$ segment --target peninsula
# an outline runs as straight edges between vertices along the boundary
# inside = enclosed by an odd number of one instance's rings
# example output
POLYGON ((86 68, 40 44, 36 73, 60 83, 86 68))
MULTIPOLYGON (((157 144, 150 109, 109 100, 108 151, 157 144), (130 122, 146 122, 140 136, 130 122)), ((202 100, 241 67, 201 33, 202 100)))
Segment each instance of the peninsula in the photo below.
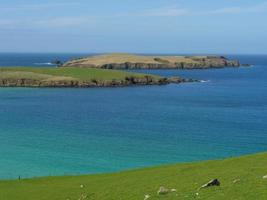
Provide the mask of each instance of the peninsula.
POLYGON ((118 54, 107 54, 87 57, 74 59, 62 64, 61 67, 99 68, 108 69, 203 69, 212 68, 233 67, 237 67, 241 66, 240 61, 230 60, 222 56, 148 56, 128 54, 118 54))
POLYGON ((103 69, 77 68, 70 67, 66 68, 49 68, 17 67, 19 68, 12 67, 7 68, 0 68, 0 87, 81 87, 85 88, 90 87, 116 87, 140 85, 163 85, 171 83, 175 83, 190 82, 195 81, 190 79, 185 79, 177 77, 168 78, 152 75, 138 73, 134 73, 123 71, 103 69))

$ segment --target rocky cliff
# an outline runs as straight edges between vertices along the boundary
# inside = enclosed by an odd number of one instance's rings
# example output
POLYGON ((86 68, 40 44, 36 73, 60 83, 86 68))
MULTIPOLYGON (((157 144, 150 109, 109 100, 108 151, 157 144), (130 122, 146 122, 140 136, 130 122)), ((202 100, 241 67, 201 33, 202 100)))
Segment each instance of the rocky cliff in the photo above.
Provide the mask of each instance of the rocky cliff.
POLYGON ((149 76, 141 77, 136 77, 131 76, 127 77, 123 80, 92 80, 88 81, 72 80, 65 79, 67 80, 39 80, 35 79, 15 78, 1 78, 0 81, 0 87, 55 87, 62 87, 60 88, 67 87, 85 88, 96 87, 117 87, 145 85, 164 85, 168 84, 173 83, 194 82, 196 80, 189 79, 185 79, 177 77, 167 78, 154 79, 154 78, 149 76))

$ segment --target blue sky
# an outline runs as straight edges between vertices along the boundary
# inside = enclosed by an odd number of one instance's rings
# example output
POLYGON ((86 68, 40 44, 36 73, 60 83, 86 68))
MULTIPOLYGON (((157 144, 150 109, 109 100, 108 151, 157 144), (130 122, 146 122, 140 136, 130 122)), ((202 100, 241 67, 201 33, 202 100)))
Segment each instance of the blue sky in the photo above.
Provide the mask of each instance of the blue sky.
POLYGON ((34 0, 0 0, 0 52, 120 52, 149 53, 233 53, 240 54, 244 53, 267 54, 267 0, 151 0, 99 0, 95 1, 83 0, 70 1, 66 0, 34 0))

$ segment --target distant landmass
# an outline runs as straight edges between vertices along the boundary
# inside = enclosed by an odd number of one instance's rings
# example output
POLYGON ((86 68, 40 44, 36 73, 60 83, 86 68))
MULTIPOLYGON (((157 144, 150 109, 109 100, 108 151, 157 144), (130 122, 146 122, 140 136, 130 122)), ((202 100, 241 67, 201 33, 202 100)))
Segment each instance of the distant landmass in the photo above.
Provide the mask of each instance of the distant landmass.
POLYGON ((21 67, 16 68, 0 68, 0 87, 77 87, 111 87, 141 85, 163 85, 173 83, 194 82, 197 80, 190 79, 186 79, 178 77, 172 77, 168 78, 164 77, 146 74, 128 72, 115 70, 86 68, 76 68, 72 67, 66 68, 43 68, 21 67))
POLYGON ((235 67, 240 67, 241 65, 239 61, 235 60, 230 60, 222 56, 148 56, 128 54, 107 54, 103 55, 93 56, 73 59, 62 64, 61 67, 77 67, 92 68, 115 69, 203 69, 212 68, 235 67))
POLYGON ((126 54, 120 54, 109 54, 73 59, 64 63, 59 60, 52 61, 52 63, 60 67, 57 68, 31 68, 27 67, 9 68, 0 68, 0 87, 114 87, 121 86, 144 85, 161 85, 173 83, 193 82, 197 82, 197 80, 178 77, 162 77, 153 75, 127 72, 117 70, 130 69, 205 69, 212 68, 235 67, 241 66, 240 62, 235 60, 230 60, 222 56, 150 56, 126 54))

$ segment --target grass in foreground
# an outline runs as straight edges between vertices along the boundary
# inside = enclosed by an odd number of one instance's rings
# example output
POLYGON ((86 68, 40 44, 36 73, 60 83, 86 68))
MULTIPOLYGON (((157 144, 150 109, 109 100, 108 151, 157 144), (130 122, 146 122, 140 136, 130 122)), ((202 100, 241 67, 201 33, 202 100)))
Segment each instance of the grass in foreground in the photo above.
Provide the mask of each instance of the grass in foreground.
POLYGON ((150 195, 149 200, 166 199, 164 200, 184 199, 229 200, 267 200, 267 179, 263 179, 263 175, 267 175, 267 153, 223 160, 164 166, 123 172, 111 174, 64 177, 52 177, 35 179, 10 181, 0 181, 0 199, 3 200, 87 200, 143 200, 145 195, 150 195), (218 178, 221 182, 221 186, 208 188, 198 191, 199 187, 214 178, 218 178), (165 195, 157 195, 157 191, 161 185, 170 189, 177 189, 177 192, 169 193, 165 195))
MULTIPOLYGON (((74 80, 86 81, 95 80, 104 80, 108 81, 113 80, 123 80, 127 77, 131 76, 138 77, 144 77, 144 74, 134 73, 124 71, 114 70, 101 69, 85 68, 42 68, 20 67, 13 67, 5 68, 1 67, 0 70, 0 79, 9 78, 14 79, 18 78, 22 78, 42 80, 65 80, 63 79, 69 80, 73 79, 74 80)), ((151 76, 155 78, 160 78, 157 76, 151 76)))

